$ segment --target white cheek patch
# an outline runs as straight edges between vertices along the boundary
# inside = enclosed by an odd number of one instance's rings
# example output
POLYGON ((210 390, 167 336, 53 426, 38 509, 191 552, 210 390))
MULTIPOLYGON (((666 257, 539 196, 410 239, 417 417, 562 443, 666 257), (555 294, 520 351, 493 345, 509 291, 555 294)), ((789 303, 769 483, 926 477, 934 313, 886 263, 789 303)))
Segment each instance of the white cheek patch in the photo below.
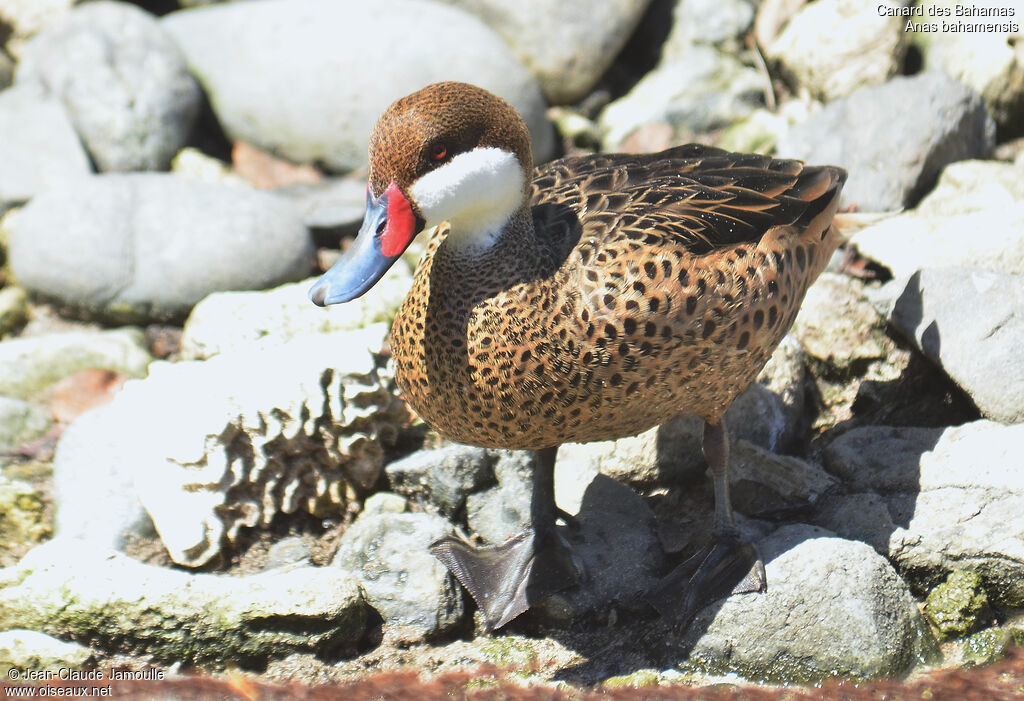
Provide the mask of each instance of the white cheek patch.
POLYGON ((507 220, 521 205, 524 194, 524 180, 521 166, 515 154, 495 147, 483 147, 457 155, 450 162, 424 175, 409 188, 409 193, 416 202, 429 227, 446 220, 452 224, 452 230, 449 239, 454 243, 478 246, 491 244, 507 220))

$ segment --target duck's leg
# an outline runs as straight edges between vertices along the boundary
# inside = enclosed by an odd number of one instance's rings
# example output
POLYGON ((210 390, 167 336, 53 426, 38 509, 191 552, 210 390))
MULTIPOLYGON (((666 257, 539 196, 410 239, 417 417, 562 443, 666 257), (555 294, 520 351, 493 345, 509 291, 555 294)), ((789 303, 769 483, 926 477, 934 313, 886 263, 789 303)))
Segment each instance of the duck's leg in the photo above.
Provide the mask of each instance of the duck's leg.
POLYGON ((578 582, 583 576, 582 568, 573 556, 567 543, 557 531, 556 521, 559 517, 572 520, 554 504, 554 466, 558 446, 538 451, 531 503, 531 526, 499 545, 478 547, 450 535, 431 543, 430 550, 455 576, 471 595, 484 615, 487 631, 501 627, 522 613, 543 596, 568 587, 578 582))
POLYGON ((735 525, 729 493, 728 472, 729 445, 724 419, 715 424, 705 422, 702 443, 702 450, 710 468, 715 494, 715 517, 714 532, 711 542, 673 570, 647 593, 646 598, 661 614, 673 620, 679 626, 684 626, 704 606, 731 593, 745 593, 765 590, 766 582, 763 563, 754 545, 741 539, 735 525))

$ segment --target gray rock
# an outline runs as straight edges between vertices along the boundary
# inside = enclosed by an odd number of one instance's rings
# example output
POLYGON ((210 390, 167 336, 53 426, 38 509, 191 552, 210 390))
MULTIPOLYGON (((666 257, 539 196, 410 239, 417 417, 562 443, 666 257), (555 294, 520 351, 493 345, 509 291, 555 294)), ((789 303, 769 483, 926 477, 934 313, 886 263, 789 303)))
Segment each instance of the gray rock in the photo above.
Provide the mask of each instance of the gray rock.
POLYGON ((499 452, 462 445, 452 445, 440 449, 419 451, 403 459, 391 463, 384 469, 394 491, 413 500, 426 502, 440 510, 443 515, 450 518, 458 514, 464 506, 469 493, 482 487, 489 480, 493 480, 493 466, 499 457, 499 452))
POLYGON ((310 565, 312 556, 309 546, 300 538, 296 536, 289 536, 271 545, 267 553, 266 561, 263 567, 265 571, 286 567, 292 567, 299 564, 310 565))
POLYGON ((26 46, 18 66, 17 82, 38 81, 62 102, 100 171, 166 170, 172 157, 185 143, 199 109, 201 97, 199 86, 188 72, 179 49, 151 15, 128 3, 102 1, 89 3, 75 9, 34 37, 26 46))
POLYGON ((313 305, 308 298, 308 291, 316 279, 309 279, 264 291, 213 292, 194 307, 185 323, 181 339, 181 351, 183 359, 203 359, 220 353, 278 345, 306 335, 357 330, 373 323, 393 321, 397 309, 412 285, 412 277, 408 264, 400 259, 371 290, 357 300, 324 308, 313 305))
POLYGON ((662 49, 662 61, 667 62, 683 57, 693 44, 705 44, 717 46, 731 52, 738 52, 742 37, 751 27, 754 17, 754 6, 745 0, 681 0, 673 6, 672 27, 662 49))
POLYGON ((948 165, 942 172, 935 187, 914 210, 886 219, 855 234, 851 240, 860 253, 888 267, 896 278, 904 278, 923 268, 964 266, 984 268, 1005 273, 1024 274, 1024 160, 1017 165, 988 161, 963 161, 948 165))
POLYGON ((863 87, 879 85, 900 71, 908 36, 904 31, 905 18, 881 16, 877 8, 896 7, 896 3, 878 3, 871 0, 819 0, 803 6, 789 21, 785 28, 765 49, 766 57, 778 63, 794 84, 807 89, 816 97, 828 101, 846 96, 863 87), (830 37, 826 42, 820 39, 824 36, 830 37))
POLYGON ((290 199, 307 227, 321 245, 336 247, 339 241, 346 237, 354 237, 363 221, 366 205, 366 178, 350 178, 327 178, 317 183, 300 183, 277 188, 275 192, 290 199))
MULTIPOLYGON (((934 33, 918 33, 914 39, 922 51, 925 67, 929 69, 940 68, 975 89, 982 97, 996 123, 1010 134, 1020 134, 1024 111, 1024 55, 1018 34, 995 31, 974 32, 956 31, 942 31, 934 33)), ((926 12, 937 6, 955 12, 956 0, 926 0, 919 4, 926 12)), ((955 26, 956 22, 993 24, 1009 18, 957 18, 952 14, 949 24, 955 26)), ((1018 21, 1024 14, 1024 4, 1019 0, 1010 0, 1000 7, 1013 11, 1012 18, 1018 21)))
POLYGON ((889 563, 866 545, 837 538, 827 531, 806 525, 785 526, 758 543, 765 562, 768 587, 766 593, 734 595, 701 611, 689 629, 684 644, 689 651, 689 662, 714 673, 735 673, 752 680, 791 684, 813 683, 838 676, 866 677, 899 676, 909 672, 925 655, 934 655, 938 649, 908 590, 889 563))
POLYGON ((981 575, 990 598, 996 605, 1014 607, 1024 604, 1024 516, 1020 508, 1024 494, 1024 476, 1021 472, 1018 447, 1024 436, 1024 424, 1005 426, 984 420, 941 430, 908 428, 864 427, 848 431, 828 446, 825 455, 826 467, 862 493, 823 501, 816 521, 843 528, 846 536, 864 541, 884 552, 920 592, 925 592, 956 569, 972 570, 981 575), (846 519, 845 514, 860 512, 863 518, 846 519))
POLYGON ((40 407, 21 400, 8 397, 0 396, 0 457, 3 453, 13 450, 22 444, 40 437, 47 431, 51 424, 51 418, 49 412, 40 407))
POLYGON ((220 355, 205 362, 156 363, 145 380, 128 383, 110 405, 78 419, 62 437, 55 458, 55 480, 59 496, 59 532, 114 547, 132 511, 113 508, 123 497, 106 497, 107 485, 133 481, 135 494, 145 507, 173 561, 196 567, 214 558, 226 542, 234 542, 242 528, 268 525, 279 514, 307 513, 322 519, 342 515, 355 490, 366 490, 376 482, 382 470, 384 447, 392 442, 408 415, 389 389, 388 378, 377 358, 384 333, 383 324, 357 333, 311 336, 271 349, 220 355), (116 520, 88 516, 108 501, 116 520), (98 470, 112 473, 95 486, 91 483, 98 470), (85 421, 89 430, 72 430, 85 421))
POLYGON ((599 125, 604 133, 603 146, 608 151, 618 150, 629 136, 643 125, 666 122, 673 129, 673 141, 693 139, 693 135, 717 130, 749 115, 764 103, 763 83, 757 71, 744 65, 732 56, 705 45, 694 45, 683 55, 673 60, 660 63, 657 68, 646 75, 623 97, 609 104, 600 115, 599 125))
POLYGON ((131 322, 179 318, 208 293, 225 290, 264 288, 308 276, 314 255, 309 234, 287 202, 271 194, 240 187, 196 182, 163 173, 94 176, 41 193, 22 211, 12 227, 9 252, 11 268, 26 290, 54 299, 78 313, 131 322))
MULTIPOLYGON (((580 530, 560 529, 587 574, 585 584, 548 595, 534 606, 535 614, 556 625, 567 625, 587 615, 604 615, 610 607, 635 603, 644 591, 653 585, 662 571, 663 557, 655 532, 655 517, 643 499, 628 487, 598 472, 592 465, 569 458, 560 457, 556 464, 555 487, 557 506, 578 519, 580 530)), ((470 527, 490 543, 500 543, 529 524, 531 489, 530 467, 508 462, 495 468, 500 485, 491 490, 471 496, 467 507, 470 527)))
POLYGON ((368 613, 357 581, 333 568, 302 567, 241 577, 195 574, 143 564, 124 555, 82 549, 78 543, 59 540, 36 548, 15 567, 0 570, 0 628, 24 628, 91 641, 109 652, 146 651, 156 662, 219 665, 233 661, 247 666, 298 652, 330 655, 355 646, 364 633, 368 613))
POLYGON ((532 489, 532 476, 536 466, 534 453, 526 451, 495 451, 491 457, 497 453, 498 458, 491 468, 498 485, 486 490, 468 495, 466 502, 466 520, 471 531, 490 544, 500 544, 530 525, 532 489))
POLYGON ((970 396, 984 416, 1006 423, 1024 422, 1024 315, 1024 275, 1006 275, 968 268, 924 269, 905 282, 891 313, 890 322, 906 336, 931 360, 939 365, 970 396))
POLYGON ((897 77, 880 86, 863 88, 844 98, 832 102, 819 113, 791 129, 778 143, 778 152, 810 162, 835 164, 846 168, 850 175, 843 192, 843 204, 856 204, 861 211, 878 211, 899 209, 917 200, 929 189, 944 166, 954 161, 986 156, 994 145, 994 125, 977 93, 945 75, 933 72, 910 77, 897 77), (894 113, 902 117, 893 121, 894 113))
POLYGON ((28 681, 26 673, 49 671, 56 675, 62 670, 79 669, 94 661, 93 653, 88 647, 76 643, 68 642, 31 630, 18 629, 0 632, 0 675, 6 680, 15 682, 28 681))
POLYGON ((839 483, 834 477, 820 467, 791 456, 777 455, 744 440, 738 440, 731 445, 729 478, 733 505, 739 511, 749 516, 779 512, 816 503, 820 498, 837 489, 839 483))
POLYGON ((0 132, 6 136, 0 142, 0 211, 8 207, 31 199, 36 193, 86 176, 92 171, 89 161, 67 114, 59 102, 36 87, 19 85, 0 92, 0 132))
POLYGON ((332 170, 347 171, 366 165, 367 143, 376 119, 393 100, 440 80, 458 80, 475 83, 504 97, 522 113, 532 134, 534 159, 545 161, 553 147, 553 132, 545 117, 545 103, 533 78, 495 33, 475 18, 459 10, 428 3, 393 0, 366 5, 325 0, 270 0, 258 3, 233 3, 172 13, 161 21, 184 50, 190 67, 203 85, 228 136, 297 162, 322 162, 332 170), (458 37, 458 41, 424 41, 425 37, 458 37), (345 27, 345 41, 338 41, 338 27, 345 27))
POLYGON ((585 97, 622 49, 646 10, 650 0, 618 0, 595 3, 584 0, 569 0, 554 4, 539 0, 511 3, 500 0, 441 0, 477 16, 500 36, 535 77, 548 100, 554 104, 571 104, 585 97))
POLYGON ((890 346, 884 333, 885 321, 865 297, 863 291, 863 284, 847 276, 826 272, 809 288, 793 325, 793 334, 825 373, 843 378, 862 373, 871 362, 886 358, 890 346))
POLYGON ((462 597, 457 584, 447 570, 428 550, 429 543, 452 532, 452 525, 439 516, 422 513, 384 513, 360 516, 342 535, 339 549, 332 562, 332 566, 352 574, 359 580, 370 606, 377 610, 385 622, 385 635, 394 640, 417 641, 439 634, 458 624, 464 615, 462 597))
POLYGON ((131 377, 144 377, 152 357, 146 349, 144 336, 140 329, 125 328, 105 331, 72 331, 0 341, 0 395, 24 399, 43 390, 50 385, 83 369, 100 368, 131 377))

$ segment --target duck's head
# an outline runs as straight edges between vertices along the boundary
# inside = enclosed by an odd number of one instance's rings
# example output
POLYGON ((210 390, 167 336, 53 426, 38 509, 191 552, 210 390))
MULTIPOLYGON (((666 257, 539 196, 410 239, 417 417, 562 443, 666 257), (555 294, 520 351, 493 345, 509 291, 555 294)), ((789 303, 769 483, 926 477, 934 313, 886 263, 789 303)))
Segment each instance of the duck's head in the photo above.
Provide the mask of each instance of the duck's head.
POLYGON ((320 306, 352 300, 369 290, 397 260, 419 232, 448 220, 456 245, 489 246, 513 213, 525 204, 532 165, 529 134, 521 117, 508 102, 476 86, 455 82, 436 83, 393 103, 380 118, 370 139, 366 214, 356 239, 338 262, 327 271, 308 293, 312 301, 320 306))

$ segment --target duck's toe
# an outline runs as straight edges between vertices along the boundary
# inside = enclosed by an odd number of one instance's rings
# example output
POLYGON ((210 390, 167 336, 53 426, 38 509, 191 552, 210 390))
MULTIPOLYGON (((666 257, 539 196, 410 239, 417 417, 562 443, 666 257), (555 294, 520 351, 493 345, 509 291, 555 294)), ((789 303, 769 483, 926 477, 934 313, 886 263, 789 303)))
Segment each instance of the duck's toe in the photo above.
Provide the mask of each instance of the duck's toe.
POLYGON ((715 537, 711 542, 674 569, 645 594, 645 599, 662 615, 678 627, 685 627, 701 608, 728 595, 766 591, 766 580, 764 566, 756 547, 751 543, 732 535, 721 535, 715 537))
POLYGON ((430 550, 453 574, 474 599, 484 616, 485 630, 490 631, 501 627, 529 609, 531 605, 547 595, 577 584, 585 578, 584 568, 566 541, 556 530, 528 528, 498 546, 474 546, 455 536, 447 536, 431 543, 430 550))

